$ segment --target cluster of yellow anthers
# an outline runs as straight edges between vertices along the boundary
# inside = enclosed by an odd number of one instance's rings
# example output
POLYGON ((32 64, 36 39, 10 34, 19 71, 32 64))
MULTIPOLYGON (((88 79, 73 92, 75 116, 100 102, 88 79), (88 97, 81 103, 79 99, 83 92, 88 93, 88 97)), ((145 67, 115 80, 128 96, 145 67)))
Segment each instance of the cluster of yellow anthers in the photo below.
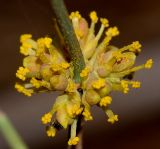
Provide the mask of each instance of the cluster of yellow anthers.
POLYGON ((91 23, 89 27, 86 20, 77 11, 71 13, 70 18, 84 57, 86 66, 80 74, 82 80, 82 84, 76 84, 73 79, 73 66, 60 51, 60 49, 53 44, 51 38, 49 37, 40 38, 37 40, 32 39, 32 35, 28 34, 22 35, 20 39, 21 44, 20 51, 25 57, 23 60, 23 67, 18 68, 16 75, 22 82, 20 83, 16 83, 15 88, 20 92, 30 97, 34 93, 48 91, 63 91, 62 95, 58 96, 54 104, 49 112, 43 116, 41 120, 43 124, 47 125, 46 133, 50 137, 54 137, 59 127, 65 129, 71 126, 71 137, 68 142, 69 145, 76 145, 80 139, 76 135, 77 122, 80 115, 87 121, 93 119, 90 110, 92 106, 96 105, 104 111, 108 117, 108 122, 113 124, 114 122, 118 121, 118 115, 116 115, 108 108, 113 99, 108 95, 113 91, 120 91, 124 93, 128 93, 130 85, 133 88, 140 88, 141 83, 137 81, 131 81, 130 78, 134 72, 144 68, 149 69, 152 67, 153 59, 149 59, 146 63, 139 66, 134 66, 137 54, 141 52, 141 44, 137 41, 136 41, 129 45, 119 48, 110 45, 111 39, 119 34, 118 27, 109 27, 109 21, 105 18, 99 18, 94 10, 90 15, 91 23), (99 19, 102 24, 97 34, 95 34, 95 26, 99 19), (83 90, 80 94, 79 89, 83 90), (102 39, 103 33, 105 38, 102 39))

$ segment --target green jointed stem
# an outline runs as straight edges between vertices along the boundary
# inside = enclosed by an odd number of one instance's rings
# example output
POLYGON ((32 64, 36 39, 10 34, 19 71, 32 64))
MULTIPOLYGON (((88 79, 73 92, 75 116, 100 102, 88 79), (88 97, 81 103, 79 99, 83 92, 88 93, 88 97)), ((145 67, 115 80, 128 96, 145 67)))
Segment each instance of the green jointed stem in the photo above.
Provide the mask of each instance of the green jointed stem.
POLYGON ((15 149, 26 149, 28 148, 19 135, 16 131, 14 127, 13 126, 10 121, 5 114, 0 111, 0 133, 2 133, 8 143, 10 147, 10 148, 15 149))
POLYGON ((66 44, 68 48, 71 59, 73 63, 74 69, 74 79, 76 83, 80 83, 81 79, 80 77, 80 73, 84 67, 85 65, 84 59, 83 56, 79 43, 77 39, 71 22, 69 18, 68 12, 63 1, 64 0, 51 0, 52 6, 55 13, 55 16, 57 20, 59 26, 63 36, 66 44))

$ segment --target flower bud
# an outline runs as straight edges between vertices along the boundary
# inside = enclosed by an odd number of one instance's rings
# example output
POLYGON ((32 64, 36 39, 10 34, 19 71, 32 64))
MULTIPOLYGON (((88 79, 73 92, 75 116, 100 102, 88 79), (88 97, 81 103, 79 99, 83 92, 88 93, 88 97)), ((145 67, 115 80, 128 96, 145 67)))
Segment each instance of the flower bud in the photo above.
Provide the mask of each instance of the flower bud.
POLYGON ((47 81, 51 80, 50 79, 53 75, 53 73, 49 65, 42 65, 40 72, 43 79, 47 81))
POLYGON ((114 64, 113 67, 113 72, 119 72, 129 68, 133 66, 135 62, 136 56, 134 53, 130 52, 125 52, 127 53, 123 53, 122 56, 122 60, 121 61, 114 64))
POLYGON ((65 90, 67 88, 68 82, 67 78, 63 75, 56 75, 52 77, 51 76, 50 81, 51 85, 53 89, 58 90, 65 90))
POLYGON ((110 84, 106 83, 105 87, 104 87, 99 90, 98 89, 98 93, 100 96, 101 97, 107 96, 111 91, 111 87, 110 84))
POLYGON ((88 104, 93 105, 97 104, 100 100, 100 96, 99 95, 95 90, 91 89, 89 90, 87 90, 86 93, 85 98, 88 103, 88 104))
POLYGON ((68 112, 66 112, 64 107, 62 107, 58 109, 56 113, 56 118, 59 123, 66 129, 70 121, 70 119, 67 113, 68 112))
POLYGON ((27 77, 38 77, 41 75, 39 74, 40 68, 40 63, 38 63, 38 58, 34 56, 28 56, 24 58, 23 61, 23 66, 29 69, 29 74, 28 72, 27 77))

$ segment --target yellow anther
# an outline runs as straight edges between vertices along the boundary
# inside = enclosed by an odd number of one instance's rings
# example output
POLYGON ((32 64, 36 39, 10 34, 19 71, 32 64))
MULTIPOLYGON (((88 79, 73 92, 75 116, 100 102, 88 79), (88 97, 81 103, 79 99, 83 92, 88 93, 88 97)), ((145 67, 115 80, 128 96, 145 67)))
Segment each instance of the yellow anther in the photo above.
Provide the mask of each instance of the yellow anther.
POLYGON ((117 120, 118 122, 118 115, 114 115, 113 113, 113 115, 109 117, 107 121, 112 124, 116 122, 117 120))
POLYGON ((137 81, 131 81, 131 84, 133 88, 140 88, 141 84, 141 82, 137 81))
POLYGON ((122 80, 121 83, 121 85, 123 89, 123 93, 126 93, 124 94, 128 93, 129 89, 128 85, 128 81, 124 80, 122 80))
POLYGON ((36 88, 40 88, 41 86, 41 81, 38 80, 33 77, 30 81, 31 84, 36 88))
POLYGON ((79 140, 79 138, 77 137, 73 137, 75 138, 69 139, 68 144, 69 145, 74 145, 78 144, 79 140))
POLYGON ((71 19, 78 18, 76 19, 81 19, 81 15, 80 15, 79 11, 75 11, 77 12, 71 12, 70 16, 68 17, 71 19))
POLYGON ((56 72, 61 70, 62 69, 60 65, 61 64, 53 64, 51 68, 52 68, 52 70, 56 72))
POLYGON ((19 68, 16 73, 16 77, 17 77, 22 80, 25 81, 26 77, 25 75, 29 72, 29 69, 28 68, 20 67, 19 68))
POLYGON ((116 50, 113 54, 113 55, 116 59, 117 62, 120 62, 124 56, 123 55, 121 52, 117 51, 116 50))
POLYGON ((88 121, 89 120, 93 120, 93 116, 92 118, 90 111, 85 109, 82 114, 83 115, 85 120, 88 121))
POLYGON ((48 130, 46 130, 47 136, 50 137, 54 137, 56 134, 56 129, 55 128, 51 126, 51 127, 48 128, 48 130))
POLYGON ((70 64, 66 62, 62 62, 61 65, 62 68, 65 69, 69 68, 70 66, 70 64))
POLYGON ((90 69, 86 67, 85 67, 80 74, 81 77, 87 77, 90 71, 90 69))
POLYGON ((80 114, 81 114, 81 113, 83 109, 84 108, 80 108, 78 105, 74 105, 71 109, 70 108, 68 112, 71 117, 74 117, 80 114))
POLYGON ((76 84, 71 80, 69 80, 68 83, 66 90, 66 91, 70 93, 75 92, 76 86, 76 84))
POLYGON ((90 13, 90 17, 92 21, 92 22, 97 23, 98 19, 97 14, 95 11, 93 11, 90 13))
POLYGON ((103 97, 100 101, 100 103, 99 103, 102 108, 104 106, 105 107, 110 104, 111 104, 112 100, 113 99, 109 96, 105 96, 107 97, 103 97))
POLYGON ((99 89, 105 86, 105 79, 101 79, 101 78, 97 80, 92 83, 93 88, 98 89, 99 89))
POLYGON ((119 31, 117 27, 111 27, 104 33, 108 36, 109 36, 113 37, 119 35, 119 31))
POLYGON ((30 43, 25 42, 21 45, 23 46, 20 46, 20 53, 26 56, 29 54, 29 49, 33 47, 32 46, 30 43))
POLYGON ((104 18, 100 18, 101 23, 106 27, 110 26, 109 25, 109 23, 108 19, 104 18))
POLYGON ((136 52, 141 52, 141 49, 139 49, 143 46, 138 42, 140 41, 136 41, 134 42, 130 45, 129 50, 133 52, 138 51, 136 52))
POLYGON ((41 120, 43 124, 47 124, 47 123, 51 122, 52 116, 52 114, 50 113, 45 114, 44 116, 42 116, 41 120))
POLYGON ((50 48, 51 47, 52 39, 48 37, 45 37, 44 39, 44 43, 47 48, 50 48))
POLYGON ((20 42, 22 43, 26 41, 28 39, 32 38, 32 35, 30 34, 24 34, 20 36, 20 42))
POLYGON ((146 69, 150 69, 151 68, 153 64, 153 60, 151 59, 147 60, 147 61, 144 66, 146 69))
POLYGON ((31 96, 34 91, 31 89, 27 89, 23 86, 17 83, 15 84, 15 88, 16 88, 18 92, 22 93, 27 96, 31 96))

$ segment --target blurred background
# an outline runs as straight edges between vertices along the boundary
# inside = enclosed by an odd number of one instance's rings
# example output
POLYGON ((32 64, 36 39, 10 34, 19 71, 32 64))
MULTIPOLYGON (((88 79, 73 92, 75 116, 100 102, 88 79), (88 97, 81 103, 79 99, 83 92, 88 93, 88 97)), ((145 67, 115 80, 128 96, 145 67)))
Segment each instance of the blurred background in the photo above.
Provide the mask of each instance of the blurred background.
MULTIPOLYGON (((93 108, 94 121, 86 123, 84 127, 84 149, 98 149, 96 148, 104 149, 108 148, 113 149, 160 149, 160 76, 160 0, 136 0, 132 1, 126 0, 117 1, 99 0, 65 0, 69 12, 78 10, 89 20, 88 13, 93 10, 96 10, 99 16, 109 18, 111 27, 117 25, 121 33, 119 37, 117 37, 112 40, 112 44, 119 47, 129 44, 133 41, 139 40, 143 44, 142 52, 137 59, 137 64, 143 63, 149 58, 154 58, 154 67, 150 70, 143 70, 136 73, 134 79, 142 81, 142 87, 137 90, 131 90, 128 95, 117 92, 112 93, 113 99, 112 107, 113 111, 119 115, 119 122, 113 125, 107 123, 104 113, 99 108, 93 108)), ((67 131, 60 131, 54 139, 51 139, 46 136, 44 127, 40 121, 41 116, 50 109, 56 97, 57 93, 35 95, 29 98, 17 93, 14 88, 14 84, 16 80, 15 75, 16 70, 22 63, 22 57, 19 52, 19 35, 26 33, 31 33, 35 39, 36 38, 48 35, 53 36, 53 12, 49 0, 0 0, 0 11, 0 63, 0 109, 4 111, 9 117, 20 134, 26 142, 30 149, 48 149, 53 148, 58 149, 62 149, 66 148, 67 140, 67 131)), ((8 149, 9 147, 1 134, 0 135, 0 149, 8 149)))

